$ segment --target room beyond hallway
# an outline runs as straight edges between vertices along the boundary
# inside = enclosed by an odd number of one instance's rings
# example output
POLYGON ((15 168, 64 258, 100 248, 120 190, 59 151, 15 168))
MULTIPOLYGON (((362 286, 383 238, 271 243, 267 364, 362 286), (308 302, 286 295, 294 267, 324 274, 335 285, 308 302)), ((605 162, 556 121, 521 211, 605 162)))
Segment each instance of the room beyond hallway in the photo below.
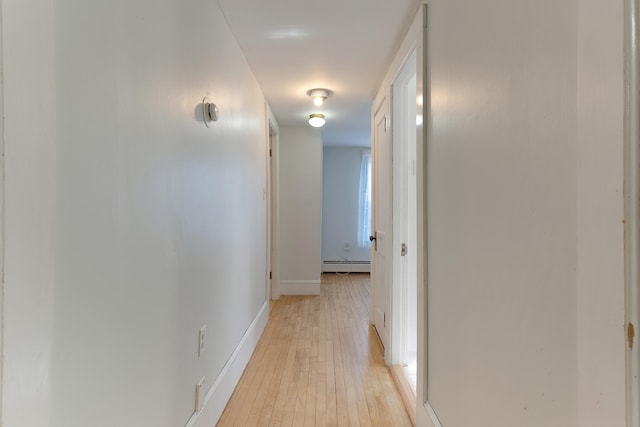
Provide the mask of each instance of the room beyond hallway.
POLYGON ((369 326, 370 286, 369 274, 360 273, 347 275, 322 274, 321 296, 284 296, 272 303, 270 317, 263 336, 217 426, 411 426, 410 421, 383 358, 382 351, 374 330, 369 326))

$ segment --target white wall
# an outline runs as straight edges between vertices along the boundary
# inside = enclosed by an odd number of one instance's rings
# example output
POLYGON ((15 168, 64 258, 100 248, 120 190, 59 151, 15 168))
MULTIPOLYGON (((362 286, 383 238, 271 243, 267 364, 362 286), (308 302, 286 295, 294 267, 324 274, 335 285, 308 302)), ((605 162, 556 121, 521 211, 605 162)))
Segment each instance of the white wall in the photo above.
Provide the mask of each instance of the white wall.
POLYGON ((622 202, 622 129, 623 105, 622 4, 605 6, 594 0, 543 1, 533 4, 500 0, 489 7, 465 0, 430 0, 429 54, 432 121, 428 145, 428 188, 429 400, 443 426, 624 426, 624 304, 622 202))
POLYGON ((359 192, 362 156, 363 152, 370 152, 369 149, 350 147, 324 147, 323 152, 322 244, 322 260, 370 261, 371 247, 358 247, 358 240, 359 192))
POLYGON ((576 303, 576 182, 577 6, 575 1, 545 0, 533 3, 498 0, 490 4, 462 0, 430 1, 430 51, 432 130, 428 156, 429 302, 429 399, 443 426, 531 426, 562 427, 577 426, 576 405, 577 356, 576 303))
POLYGON ((623 116, 624 112, 623 51, 623 2, 604 3, 593 0, 579 0, 578 75, 578 244, 577 289, 578 327, 578 426, 583 427, 597 427, 604 426, 621 427, 625 425, 624 245, 623 236, 623 116))
POLYGON ((320 129, 304 126, 306 127, 280 127, 278 160, 279 222, 279 256, 280 282, 278 287, 280 294, 319 294, 321 270, 322 207, 322 142, 320 129))
POLYGON ((0 424, 6 427, 45 427, 50 425, 52 382, 52 324, 54 300, 54 255, 55 233, 54 229, 55 191, 55 74, 53 32, 53 2, 49 0, 3 0, 1 13, 4 138, 4 204, 3 225, 4 235, 2 405, 0 424))
POLYGON ((265 303, 265 115, 263 95, 215 2, 143 1, 96 4, 73 0, 4 1, 2 7, 5 138, 5 277, 4 292, 3 425, 8 427, 184 425, 193 413, 195 383, 204 375, 208 391, 265 303), (219 105, 221 119, 208 130, 196 119, 196 106, 206 94, 219 105), (197 358, 198 328, 208 324, 208 346, 203 357, 197 358))

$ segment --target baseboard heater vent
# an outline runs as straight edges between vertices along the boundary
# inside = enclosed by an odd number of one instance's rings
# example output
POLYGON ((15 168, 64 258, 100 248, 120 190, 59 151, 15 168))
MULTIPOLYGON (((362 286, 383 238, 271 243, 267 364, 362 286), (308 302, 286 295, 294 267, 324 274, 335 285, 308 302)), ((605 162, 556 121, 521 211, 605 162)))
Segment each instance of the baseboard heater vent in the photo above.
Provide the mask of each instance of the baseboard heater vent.
POLYGON ((342 260, 336 261, 328 260, 323 261, 323 266, 322 271, 327 273, 332 272, 370 272, 370 261, 356 261, 342 260))

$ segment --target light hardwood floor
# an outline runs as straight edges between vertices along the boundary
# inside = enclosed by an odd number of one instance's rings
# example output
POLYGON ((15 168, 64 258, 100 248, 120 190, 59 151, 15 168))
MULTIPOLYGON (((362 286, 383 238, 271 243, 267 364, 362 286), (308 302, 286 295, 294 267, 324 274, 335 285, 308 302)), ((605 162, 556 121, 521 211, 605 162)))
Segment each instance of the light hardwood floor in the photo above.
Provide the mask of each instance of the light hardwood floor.
POLYGON ((412 426, 388 369, 384 363, 381 348, 373 329, 369 324, 370 290, 369 275, 360 273, 343 276, 332 274, 323 274, 320 296, 284 296, 272 302, 269 321, 262 338, 217 426, 289 426, 293 427, 314 426, 412 426))

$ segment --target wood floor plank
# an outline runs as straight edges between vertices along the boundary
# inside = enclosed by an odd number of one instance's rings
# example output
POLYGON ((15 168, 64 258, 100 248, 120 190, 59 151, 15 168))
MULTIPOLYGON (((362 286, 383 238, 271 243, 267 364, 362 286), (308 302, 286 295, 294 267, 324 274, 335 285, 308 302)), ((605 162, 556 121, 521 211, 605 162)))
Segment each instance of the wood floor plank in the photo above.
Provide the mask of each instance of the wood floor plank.
POLYGON ((256 350, 217 425, 221 427, 234 426, 298 426, 321 427, 392 426, 407 427, 412 425, 388 368, 384 365, 383 355, 374 330, 369 324, 369 315, 371 292, 368 274, 335 275, 326 273, 322 279, 321 296, 285 296, 271 303, 270 318, 256 350))

